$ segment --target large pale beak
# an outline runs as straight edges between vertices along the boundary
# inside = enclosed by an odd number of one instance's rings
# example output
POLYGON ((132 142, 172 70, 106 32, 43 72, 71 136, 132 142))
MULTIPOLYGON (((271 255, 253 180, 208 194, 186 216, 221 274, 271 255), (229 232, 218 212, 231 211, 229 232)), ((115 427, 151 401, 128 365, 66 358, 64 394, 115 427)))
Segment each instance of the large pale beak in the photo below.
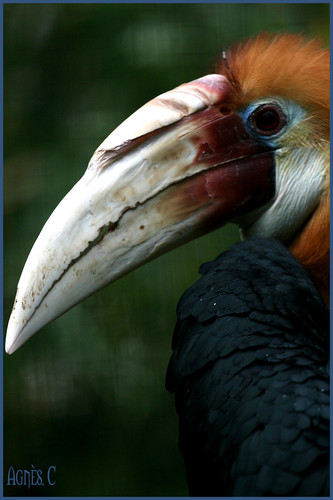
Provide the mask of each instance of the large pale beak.
POLYGON ((95 152, 84 175, 60 203, 45 224, 28 257, 20 279, 6 337, 6 351, 11 354, 38 330, 89 295, 154 257, 201 234, 220 226, 230 219, 255 209, 269 200, 274 192, 274 160, 272 152, 255 141, 247 132, 240 115, 228 108, 229 82, 221 75, 208 75, 202 78, 181 86, 154 99, 141 108, 118 127, 95 152))

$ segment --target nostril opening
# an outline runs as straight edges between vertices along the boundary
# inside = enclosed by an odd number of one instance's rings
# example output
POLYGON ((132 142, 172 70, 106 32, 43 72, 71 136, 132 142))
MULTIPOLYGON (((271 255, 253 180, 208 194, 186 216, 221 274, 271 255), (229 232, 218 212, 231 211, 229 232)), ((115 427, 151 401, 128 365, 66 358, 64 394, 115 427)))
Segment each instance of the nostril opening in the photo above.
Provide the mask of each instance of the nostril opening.
POLYGON ((221 107, 220 109, 220 113, 223 115, 227 115, 231 113, 231 110, 229 108, 225 107, 221 107))

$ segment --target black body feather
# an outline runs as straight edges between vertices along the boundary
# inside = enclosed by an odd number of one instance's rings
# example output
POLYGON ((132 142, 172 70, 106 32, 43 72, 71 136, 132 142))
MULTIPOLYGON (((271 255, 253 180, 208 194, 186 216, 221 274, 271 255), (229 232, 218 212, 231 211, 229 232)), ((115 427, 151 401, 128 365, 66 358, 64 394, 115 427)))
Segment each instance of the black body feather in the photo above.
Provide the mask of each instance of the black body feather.
POLYGON ((178 318, 173 339, 173 354, 168 368, 166 384, 169 391, 176 392, 176 406, 180 421, 179 444, 184 457, 191 496, 329 496, 329 312, 307 273, 284 246, 275 240, 250 240, 235 245, 212 262, 202 265, 200 271, 203 275, 181 298, 177 311, 178 318))

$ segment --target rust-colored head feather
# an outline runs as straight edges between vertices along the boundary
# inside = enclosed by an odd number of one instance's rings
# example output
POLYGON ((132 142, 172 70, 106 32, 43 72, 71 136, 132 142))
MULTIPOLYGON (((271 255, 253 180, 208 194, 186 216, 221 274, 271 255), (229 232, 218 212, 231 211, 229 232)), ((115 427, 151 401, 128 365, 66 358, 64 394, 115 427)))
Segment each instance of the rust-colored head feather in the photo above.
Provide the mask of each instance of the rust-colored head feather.
POLYGON ((277 35, 264 33, 255 38, 237 45, 228 52, 220 67, 220 72, 226 75, 233 84, 234 88, 232 99, 236 107, 241 107, 258 98, 268 96, 280 96, 295 100, 300 104, 319 116, 328 138, 329 124, 330 89, 329 80, 329 50, 322 47, 318 40, 307 40, 298 35, 288 34, 277 35))
POLYGON ((318 207, 301 232, 296 237, 292 243, 290 248, 294 255, 311 274, 321 293, 327 304, 329 304, 329 271, 330 249, 330 194, 328 188, 324 193, 318 207))

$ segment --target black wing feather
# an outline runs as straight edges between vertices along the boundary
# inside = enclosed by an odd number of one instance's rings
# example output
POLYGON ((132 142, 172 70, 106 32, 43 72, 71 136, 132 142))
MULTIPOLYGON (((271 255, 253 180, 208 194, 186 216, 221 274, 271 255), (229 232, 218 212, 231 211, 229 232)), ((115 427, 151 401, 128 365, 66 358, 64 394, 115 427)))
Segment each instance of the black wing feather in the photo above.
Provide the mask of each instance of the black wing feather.
POLYGON ((173 354, 168 368, 166 384, 169 391, 176 392, 176 406, 180 421, 179 445, 184 456, 191 496, 314 496, 329 495, 329 378, 328 373, 329 333, 329 313, 308 274, 283 245, 274 240, 249 240, 235 245, 212 262, 202 265, 200 269, 202 276, 182 297, 177 308, 178 319, 173 338, 173 354))

